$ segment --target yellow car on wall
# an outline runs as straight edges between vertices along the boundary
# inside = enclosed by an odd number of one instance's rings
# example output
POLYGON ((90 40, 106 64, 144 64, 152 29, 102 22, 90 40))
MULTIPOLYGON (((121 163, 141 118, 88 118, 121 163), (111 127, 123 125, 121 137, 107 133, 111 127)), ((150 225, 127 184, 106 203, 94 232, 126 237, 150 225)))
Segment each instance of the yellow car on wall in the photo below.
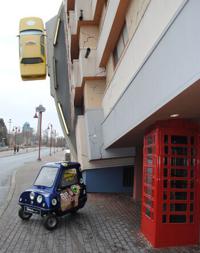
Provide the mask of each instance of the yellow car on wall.
POLYGON ((44 25, 42 19, 35 17, 27 17, 20 20, 19 29, 19 47, 20 67, 20 71, 22 80, 26 81, 27 80, 38 80, 46 78, 46 55, 45 34, 44 25))

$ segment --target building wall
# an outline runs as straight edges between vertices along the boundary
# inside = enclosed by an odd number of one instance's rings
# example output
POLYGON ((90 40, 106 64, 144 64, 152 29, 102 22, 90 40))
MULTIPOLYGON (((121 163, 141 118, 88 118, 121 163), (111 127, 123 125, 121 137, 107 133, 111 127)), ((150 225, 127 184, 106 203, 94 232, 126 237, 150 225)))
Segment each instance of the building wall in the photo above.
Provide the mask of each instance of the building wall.
MULTIPOLYGON (((197 53, 200 49, 200 36, 197 32, 200 19, 198 11, 200 7, 200 1, 189 1, 176 18, 157 45, 155 49, 143 65, 138 73, 132 79, 127 88, 119 99, 110 113, 104 121, 103 125, 104 133, 104 142, 106 147, 108 147, 121 137, 137 126, 182 92, 189 87, 200 78, 200 59, 197 55, 197 53), (116 131, 112 131, 113 127, 116 123, 119 117, 121 120, 116 131), (124 112, 126 111, 129 115, 129 118, 124 112)), ((104 103, 106 106, 109 101, 105 104, 106 100, 104 96, 104 103)), ((113 94, 117 93, 118 89, 116 88, 113 94)), ((111 100, 116 95, 112 95, 109 100, 111 100)))
POLYGON ((84 91, 84 106, 85 110, 92 108, 94 109, 102 107, 101 106, 102 98, 104 94, 105 88, 105 81, 103 80, 88 80, 85 82, 84 91))
POLYGON ((113 168, 105 168, 89 170, 83 171, 83 177, 87 185, 87 191, 90 192, 103 192, 124 193, 131 193, 133 188, 133 186, 124 186, 123 183, 123 167, 117 167, 113 168))
MULTIPOLYGON (((129 17, 132 13, 131 14, 130 8, 127 17, 127 23, 129 28, 129 32, 133 31, 134 36, 130 37, 130 41, 124 53, 120 62, 119 62, 112 78, 113 79, 109 78, 111 81, 103 99, 102 105, 104 110, 105 117, 110 112, 115 104, 130 82, 133 77, 145 61, 147 57, 156 45, 160 37, 167 28, 172 20, 176 17, 177 13, 186 1, 182 0, 170 0, 166 1, 154 0, 150 2, 144 14, 144 8, 142 8, 138 5, 134 13, 141 10, 141 17, 140 24, 134 34, 133 30, 137 28, 136 27, 137 22, 131 24, 131 18, 129 17)), ((112 23, 112 16, 110 16, 110 20, 112 23)), ((108 73, 109 77, 113 74, 108 73)), ((98 48, 98 50, 102 50, 102 48, 98 48)), ((112 68, 108 68, 112 70, 112 68)))

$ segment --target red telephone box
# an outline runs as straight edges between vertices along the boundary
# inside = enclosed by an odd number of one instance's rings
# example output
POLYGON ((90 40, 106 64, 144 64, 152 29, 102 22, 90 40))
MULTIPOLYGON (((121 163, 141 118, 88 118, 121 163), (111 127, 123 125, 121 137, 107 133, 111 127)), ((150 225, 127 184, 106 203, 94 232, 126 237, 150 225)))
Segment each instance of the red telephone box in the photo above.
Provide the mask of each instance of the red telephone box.
POLYGON ((142 210, 142 219, 141 228, 142 232, 154 247, 178 246, 197 244, 199 243, 200 204, 199 193, 200 188, 199 186, 200 166, 199 162, 200 154, 200 146, 199 129, 198 125, 186 120, 169 120, 167 121, 161 121, 157 123, 147 131, 144 137, 143 164, 143 187, 142 210))

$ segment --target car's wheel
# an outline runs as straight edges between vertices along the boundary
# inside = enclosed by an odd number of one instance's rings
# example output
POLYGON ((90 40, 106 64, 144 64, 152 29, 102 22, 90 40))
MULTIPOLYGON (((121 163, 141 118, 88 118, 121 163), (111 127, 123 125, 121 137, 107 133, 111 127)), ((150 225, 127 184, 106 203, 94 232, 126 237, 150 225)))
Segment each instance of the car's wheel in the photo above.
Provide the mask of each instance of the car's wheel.
POLYGON ((51 230, 55 229, 57 226, 58 222, 58 218, 54 215, 48 215, 44 217, 44 225, 46 229, 51 230))
POLYGON ((23 220, 29 220, 31 218, 32 214, 30 213, 25 212, 23 208, 21 207, 18 212, 19 217, 23 220))

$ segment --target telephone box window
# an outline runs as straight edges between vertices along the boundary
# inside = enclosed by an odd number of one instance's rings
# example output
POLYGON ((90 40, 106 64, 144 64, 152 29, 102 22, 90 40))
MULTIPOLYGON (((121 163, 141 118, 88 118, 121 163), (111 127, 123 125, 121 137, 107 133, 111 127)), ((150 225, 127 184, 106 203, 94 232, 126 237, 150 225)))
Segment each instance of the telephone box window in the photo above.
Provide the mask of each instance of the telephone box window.
POLYGON ((186 215, 170 215, 170 223, 186 223, 186 215))

